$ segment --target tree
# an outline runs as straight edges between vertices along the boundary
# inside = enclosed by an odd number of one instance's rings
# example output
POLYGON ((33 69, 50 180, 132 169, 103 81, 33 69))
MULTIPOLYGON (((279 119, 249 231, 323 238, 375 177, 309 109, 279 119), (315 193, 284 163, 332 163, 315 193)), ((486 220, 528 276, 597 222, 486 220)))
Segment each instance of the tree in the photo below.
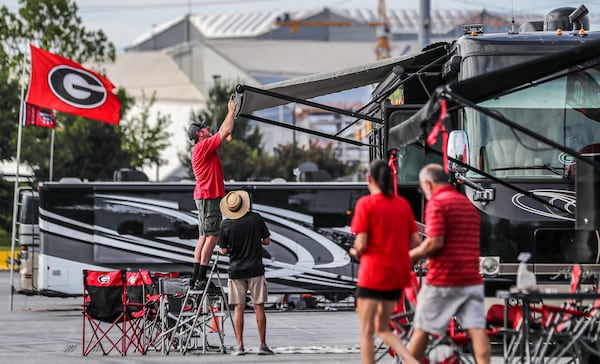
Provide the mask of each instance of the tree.
MULTIPOLYGON (((259 156, 263 154, 261 143, 261 135, 258 127, 252 126, 248 120, 244 118, 236 118, 234 125, 231 142, 224 142, 219 150, 219 154, 225 179, 245 180, 251 177, 254 163, 259 156)), ((216 133, 221 123, 227 114, 227 102, 231 94, 235 93, 235 84, 231 83, 217 82, 209 91, 209 96, 206 108, 192 113, 190 119, 197 122, 204 122, 210 126, 211 132, 216 133)), ((191 166, 191 151, 193 147, 193 143, 189 141, 186 148, 189 152, 180 153, 179 158, 181 165, 185 168, 187 177, 193 180, 194 176, 191 166)))
MULTIPOLYGON (((2 65, 0 69, 0 140, 0 160, 11 160, 16 154, 20 91, 26 77, 22 77, 24 71, 28 72, 30 66, 24 61, 30 43, 80 63, 89 62, 97 63, 115 59, 115 47, 101 30, 89 31, 82 24, 82 20, 77 14, 78 8, 75 2, 68 0, 19 0, 20 8, 16 14, 9 11, 6 6, 0 6, 0 61, 2 65)), ((108 140, 116 137, 120 150, 120 134, 117 128, 106 125, 95 125, 88 128, 77 126, 84 121, 69 123, 75 117, 59 114, 62 126, 56 130, 56 144, 64 147, 56 149, 55 161, 61 159, 61 153, 68 154, 59 169, 68 175, 84 176, 78 172, 88 173, 86 177, 100 174, 94 168, 92 159, 103 160, 108 155, 98 154, 98 148, 87 148, 88 155, 76 154, 81 152, 76 147, 82 146, 92 139, 98 139, 103 134, 102 140, 98 140, 102 146, 109 145, 108 140), (66 145, 61 135, 64 130, 74 142, 75 148, 66 145), (73 131, 86 132, 75 136, 73 131), (107 126, 111 128, 108 134, 104 133, 107 126)), ((24 128, 22 140, 22 161, 36 167, 36 172, 39 177, 48 175, 49 140, 50 131, 39 128, 24 128)), ((0 187, 0 195, 5 197, 7 188, 11 197, 13 192, 9 185, 2 183, 0 187)), ((11 216, 11 211, 1 210, 0 215, 11 216)), ((109 164, 105 159, 101 166, 109 164)))
POLYGON ((336 158, 331 146, 325 148, 321 148, 312 143, 306 148, 299 148, 292 143, 284 145, 280 145, 275 148, 274 156, 270 157, 266 156, 258 160, 254 171, 256 177, 283 178, 289 181, 295 180, 294 171, 302 162, 313 162, 322 170, 328 171, 334 179, 348 174, 354 171, 353 168, 341 162, 336 158))
MULTIPOLYGON (((11 13, 5 5, 0 8, 0 57, 6 66, 0 73, 0 100, 2 100, 0 112, 0 127, 3 131, 3 137, 10 141, 7 151, 0 150, 0 158, 4 160, 14 157, 16 150, 16 134, 19 106, 19 88, 18 83, 24 67, 28 71, 30 66, 23 61, 30 41, 40 47, 80 63, 87 62, 97 63, 115 59, 115 47, 107 38, 102 30, 90 31, 83 26, 81 18, 77 14, 78 9, 77 4, 69 0, 20 0, 18 14, 11 13)), ((36 149, 35 144, 47 144, 50 132, 46 130, 28 130, 23 133, 22 144, 27 148, 36 149)), ((49 148, 44 148, 46 152, 40 153, 36 150, 24 153, 23 161, 37 168, 46 164, 49 148)), ((80 155, 79 160, 84 163, 90 159, 80 155)), ((70 124, 64 122, 62 131, 70 128, 70 124)), ((89 136, 81 135, 78 140, 85 140, 89 136)), ((90 132, 92 130, 77 128, 79 130, 90 132)), ((59 115, 59 120, 64 118, 59 115)))
MULTIPOLYGON (((279 177, 288 180, 296 180, 293 171, 303 162, 311 161, 318 165, 321 170, 326 170, 335 178, 354 172, 354 168, 348 166, 337 160, 331 146, 321 148, 312 143, 307 149, 300 149, 292 143, 275 147, 275 156, 265 155, 261 145, 262 139, 259 128, 252 125, 248 119, 238 118, 235 122, 232 135, 232 141, 223 143, 219 151, 225 181, 231 179, 241 181, 253 179, 271 179, 279 177)), ((211 125, 211 132, 216 132, 227 112, 227 103, 225 102, 234 91, 234 86, 218 82, 209 92, 209 99, 206 109, 191 114, 191 119, 195 121, 201 121, 211 125)), ((186 170, 188 178, 193 179, 194 177, 191 166, 191 151, 179 155, 180 161, 186 170)), ((189 141, 187 150, 192 151, 193 143, 189 141)))
POLYGON ((123 135, 122 144, 123 150, 131 155, 131 166, 141 168, 144 166, 159 165, 165 161, 160 159, 160 152, 169 145, 169 138, 173 135, 166 130, 172 122, 170 115, 162 115, 159 111, 156 116, 156 124, 152 128, 149 123, 150 116, 150 110, 155 103, 156 97, 155 92, 149 99, 143 92, 139 113, 131 116, 122 123, 121 128, 123 135))

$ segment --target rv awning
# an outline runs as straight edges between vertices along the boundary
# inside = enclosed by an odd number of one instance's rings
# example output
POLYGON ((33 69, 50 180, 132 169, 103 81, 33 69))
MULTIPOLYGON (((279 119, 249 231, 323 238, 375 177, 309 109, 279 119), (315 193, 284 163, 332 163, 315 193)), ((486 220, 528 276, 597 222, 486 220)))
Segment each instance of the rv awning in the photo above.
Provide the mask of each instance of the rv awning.
POLYGON ((285 96, 304 100, 308 100, 316 97, 335 93, 372 84, 378 84, 387 78, 393 71, 395 66, 400 66, 405 73, 420 69, 436 60, 446 53, 445 45, 440 46, 416 55, 389 59, 337 71, 322 73, 270 84, 259 90, 239 84, 236 90, 238 94, 238 109, 235 116, 286 104, 292 101, 285 100, 285 96), (256 91, 266 91, 269 95, 256 91))

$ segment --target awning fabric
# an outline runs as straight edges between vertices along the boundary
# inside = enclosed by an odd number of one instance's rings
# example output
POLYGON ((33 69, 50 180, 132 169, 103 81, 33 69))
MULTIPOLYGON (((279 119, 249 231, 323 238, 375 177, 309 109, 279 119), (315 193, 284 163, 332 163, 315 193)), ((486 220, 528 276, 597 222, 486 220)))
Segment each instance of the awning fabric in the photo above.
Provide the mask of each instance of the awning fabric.
POLYGON ((413 116, 401 124, 389 130, 389 148, 397 148, 417 141, 437 120, 440 113, 440 106, 439 101, 441 97, 447 97, 450 102, 449 107, 452 107, 452 94, 457 95, 474 103, 478 103, 490 99, 515 88, 538 80, 574 66, 600 57, 600 40, 593 40, 567 50, 559 52, 501 69, 452 84, 438 87, 432 95, 429 101, 413 116))
MULTIPOLYGON (((444 45, 440 46, 413 56, 400 57, 388 59, 346 69, 312 75, 285 81, 279 82, 264 86, 262 90, 306 100, 317 97, 381 82, 391 73, 393 68, 398 65, 402 67, 406 73, 420 69, 437 59, 446 52, 444 45)), ((286 104, 289 102, 280 98, 265 95, 245 89, 243 85, 238 85, 237 92, 238 108, 235 115, 245 114, 264 109, 286 104)))

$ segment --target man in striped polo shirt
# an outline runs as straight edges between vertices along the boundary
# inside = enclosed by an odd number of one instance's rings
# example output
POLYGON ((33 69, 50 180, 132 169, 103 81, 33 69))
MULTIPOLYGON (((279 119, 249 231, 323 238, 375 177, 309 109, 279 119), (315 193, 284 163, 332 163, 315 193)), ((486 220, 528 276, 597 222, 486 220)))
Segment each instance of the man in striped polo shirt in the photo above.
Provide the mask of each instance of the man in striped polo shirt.
POLYGON ((483 280, 479 272, 479 259, 480 217, 478 212, 468 199, 448 182, 448 177, 440 164, 429 164, 421 170, 419 175, 420 189, 428 201, 425 208, 426 238, 420 245, 412 249, 409 254, 413 263, 421 259, 428 258, 428 269, 423 286, 418 295, 414 323, 415 330, 409 344, 409 350, 418 360, 423 357, 428 341, 428 334, 442 335, 447 331, 450 320, 454 315, 462 327, 467 329, 472 341, 474 353, 478 364, 490 363, 491 349, 489 339, 485 331, 486 323, 485 317, 483 280))

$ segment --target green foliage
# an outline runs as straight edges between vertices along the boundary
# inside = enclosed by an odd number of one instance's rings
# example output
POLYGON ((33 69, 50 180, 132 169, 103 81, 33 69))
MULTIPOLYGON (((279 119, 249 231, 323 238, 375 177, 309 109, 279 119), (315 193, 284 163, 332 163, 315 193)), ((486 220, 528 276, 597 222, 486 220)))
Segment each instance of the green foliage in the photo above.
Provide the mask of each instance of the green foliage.
MULTIPOLYGON (((214 133, 218 130, 221 123, 227 114, 228 108, 227 104, 230 96, 235 92, 235 83, 217 82, 209 91, 209 97, 207 101, 207 108, 191 114, 191 120, 198 121, 202 121, 209 125, 212 132, 214 133)), ((261 135, 258 127, 251 125, 249 120, 242 118, 237 118, 235 122, 232 134, 232 139, 237 140, 242 140, 253 150, 261 151, 261 135)))
POLYGON ((102 30, 89 31, 83 26, 81 18, 77 15, 78 9, 77 5, 74 1, 66 0, 20 0, 19 16, 23 21, 18 35, 22 36, 24 40, 32 41, 38 46, 44 49, 49 50, 80 63, 85 62, 101 63, 110 60, 115 61, 115 47, 108 39, 102 30))
MULTIPOLYGON (((111 180, 115 169, 130 166, 131 157, 127 151, 121 149, 121 131, 120 127, 64 113, 56 113, 57 125, 55 132, 53 174, 53 180, 57 180, 63 177, 77 177, 90 180, 111 180)), ((32 127, 23 127, 23 141, 21 149, 21 160, 32 168, 38 180, 49 180, 51 129, 32 127)), ((126 95, 125 91, 120 89, 117 93, 122 105, 121 114, 134 102, 132 98, 126 95)))
MULTIPOLYGON (((97 63, 115 59, 115 47, 101 30, 90 31, 83 26, 81 18, 77 14, 78 8, 75 2, 68 0, 19 0, 20 8, 17 14, 10 12, 6 6, 0 7, 0 58, 4 66, 0 72, 0 127, 3 131, 0 141, 0 160, 12 159, 16 154, 17 137, 16 132, 18 123, 20 88, 18 84, 22 74, 30 69, 29 63, 23 62, 30 42, 44 49, 80 63, 87 62, 97 63)), ((24 128, 22 143, 26 150, 22 160, 35 168, 40 176, 48 175, 47 169, 49 154, 49 139, 50 131, 37 128, 24 128)), ((62 145, 61 132, 71 133, 71 123, 65 121, 71 117, 64 117, 59 114, 57 119, 62 120, 62 129, 56 131, 56 145, 62 145)), ((94 155, 71 155, 62 164, 79 163, 86 164, 94 155)), ((95 139, 90 135, 70 136, 81 142, 88 139, 95 139)), ((75 129, 86 132, 94 132, 95 130, 83 128, 75 129)), ((81 151, 81 147, 71 152, 81 151)))
POLYGON ((163 115, 158 111, 155 124, 152 128, 149 123, 150 116, 150 111, 156 100, 155 92, 149 99, 143 93, 139 114, 134 115, 123 121, 121 127, 123 135, 122 144, 123 150, 131 155, 131 165, 140 168, 144 166, 158 165, 166 161, 160 159, 160 152, 170 144, 169 138, 173 135, 166 130, 172 122, 170 115, 163 115))
MULTIPOLYGON (((219 151, 225 181, 231 179, 241 181, 257 179, 264 179, 283 178, 290 181, 297 180, 292 171, 302 163, 310 161, 316 164, 320 169, 328 171, 335 178, 354 172, 354 168, 348 166, 337 160, 331 147, 321 148, 311 144, 307 149, 299 148, 294 144, 280 145, 275 149, 275 156, 270 156, 265 154, 262 148, 262 137, 258 127, 252 125, 248 119, 239 118, 235 120, 232 136, 232 141, 223 143, 219 151)), ((213 88, 209 90, 209 99, 206 109, 191 114, 191 119, 195 121, 202 121, 210 125, 213 133, 217 131, 220 124, 227 114, 227 101, 229 97, 235 90, 235 85, 217 82, 213 88), (214 124, 217 119, 219 124, 214 124)), ((188 178, 194 179, 191 164, 191 151, 194 145, 189 141, 187 152, 179 155, 180 162, 186 169, 188 178)))
POLYGON ((348 174, 355 171, 354 169, 337 160, 331 147, 323 148, 318 147, 314 144, 310 144, 309 148, 299 148, 292 143, 284 145, 280 145, 275 148, 275 152, 273 157, 265 157, 258 160, 255 166, 255 177, 283 178, 289 181, 295 181, 294 170, 301 164, 309 161, 315 163, 320 169, 329 172, 334 179, 348 174))
MULTIPOLYGON (((249 120, 242 118, 237 118, 234 123, 231 142, 224 142, 222 146, 219 150, 219 153, 225 179, 246 180, 252 176, 253 165, 256 158, 263 153, 261 145, 261 135, 258 127, 251 125, 249 120)), ((192 113, 190 119, 194 121, 201 121, 210 125, 211 132, 216 133, 220 125, 227 114, 227 105, 230 95, 235 92, 235 83, 218 82, 209 91, 209 97, 207 103, 207 108, 192 113)), ((185 152, 179 155, 180 164, 185 167, 187 178, 194 179, 193 172, 191 166, 191 152, 193 148, 193 143, 189 141, 186 149, 190 152, 185 152)))
POLYGON ((12 225, 12 217, 13 195, 14 184, 7 181, 3 178, 0 177, 0 231, 11 231, 12 225))
POLYGON ((254 166, 256 158, 255 155, 250 147, 245 141, 234 139, 228 142, 226 140, 219 149, 219 157, 223 168, 224 180, 233 180, 244 181, 253 175, 255 166, 254 166))
MULTIPOLYGON (((90 180, 112 180, 113 171, 120 168, 130 166, 130 155, 121 149, 121 137, 118 126, 89 120, 64 114, 66 120, 64 124, 69 124, 69 128, 64 128, 61 133, 57 133, 55 145, 54 172, 55 180, 64 177, 77 177, 90 180)), ((37 175, 38 178, 43 178, 43 175, 37 175)))
POLYGON ((16 144, 14 144, 17 134, 19 107, 19 86, 17 80, 8 80, 6 69, 0 67, 0 127, 2 131, 0 134, 0 160, 9 160, 16 154, 16 144))

